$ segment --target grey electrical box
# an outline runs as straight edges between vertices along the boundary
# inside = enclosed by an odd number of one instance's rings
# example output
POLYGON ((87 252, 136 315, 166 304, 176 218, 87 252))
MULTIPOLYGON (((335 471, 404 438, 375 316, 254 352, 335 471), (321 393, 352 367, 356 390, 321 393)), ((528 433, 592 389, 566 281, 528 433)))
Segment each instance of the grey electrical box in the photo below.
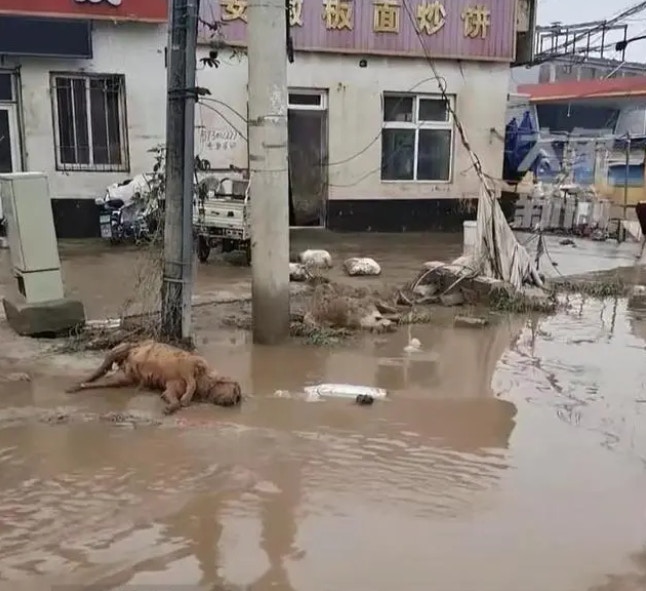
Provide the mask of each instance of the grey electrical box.
POLYGON ((41 173, 17 173, 0 176, 0 190, 7 227, 7 236, 13 270, 18 282, 18 289, 28 303, 37 303, 61 299, 64 297, 63 286, 52 212, 46 176, 41 173))
POLYGON ((85 312, 82 302, 64 297, 59 255, 46 175, 40 173, 17 173, 0 176, 0 196, 6 221, 11 261, 19 293, 16 297, 10 294, 1 299, 8 324, 21 336, 52 336, 67 334, 82 327, 85 323, 85 312))

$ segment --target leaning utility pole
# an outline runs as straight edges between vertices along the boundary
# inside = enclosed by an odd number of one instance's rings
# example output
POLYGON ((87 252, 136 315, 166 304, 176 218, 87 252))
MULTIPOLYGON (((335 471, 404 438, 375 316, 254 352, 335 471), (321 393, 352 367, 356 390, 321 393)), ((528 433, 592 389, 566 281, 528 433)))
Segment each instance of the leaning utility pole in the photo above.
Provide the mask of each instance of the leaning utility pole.
POLYGON ((167 338, 178 340, 191 338, 191 317, 193 250, 192 221, 194 161, 194 114, 196 94, 195 79, 198 9, 198 0, 170 0, 168 45, 166 155, 164 262, 162 293, 162 334, 167 338))
POLYGON ((249 3, 247 34, 248 43, 249 149, 251 228, 252 251, 252 301, 254 342, 262 344, 276 344, 289 336, 289 209, 288 186, 288 146, 287 123, 288 109, 285 0, 264 0, 249 3))

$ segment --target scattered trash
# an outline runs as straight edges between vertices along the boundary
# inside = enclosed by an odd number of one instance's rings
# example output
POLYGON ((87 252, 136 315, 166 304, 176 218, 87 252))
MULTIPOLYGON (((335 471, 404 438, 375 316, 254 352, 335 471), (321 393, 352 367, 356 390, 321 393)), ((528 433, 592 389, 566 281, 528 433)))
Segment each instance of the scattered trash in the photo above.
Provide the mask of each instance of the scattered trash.
POLYGON ((481 317, 456 316, 454 319, 454 327, 475 328, 479 328, 486 327, 489 323, 488 319, 481 317))
POLYGON ((108 329, 115 329, 120 328, 122 324, 122 320, 118 318, 111 318, 113 319, 91 320, 87 320, 85 326, 90 329, 101 329, 99 328, 108 329))
POLYGON ((322 250, 309 249, 300 253, 299 257, 300 263, 309 268, 322 269, 328 269, 332 267, 332 258, 328 251, 322 250))
POLYGON ((598 241, 596 242, 604 241, 608 239, 608 232, 604 230, 600 229, 595 229, 590 235, 590 239, 593 241, 598 241))
POLYGON ((473 260, 469 257, 462 257, 449 264, 438 261, 430 261, 424 264, 415 280, 407 287, 408 293, 403 294, 412 304, 433 303, 439 302, 446 307, 456 307, 464 305, 482 305, 492 309, 519 312, 535 311, 548 312, 555 310, 556 303, 551 292, 541 287, 521 283, 518 287, 507 281, 496 279, 485 274, 481 274, 474 270, 473 260))
POLYGON ((421 347, 421 342, 416 338, 412 338, 406 347, 404 347, 404 352, 409 353, 414 353, 421 352, 422 348, 421 347))
POLYGON ((347 259, 344 263, 344 269, 349 276, 377 276, 381 274, 381 267, 374 259, 363 257, 354 257, 347 259))
POLYGON ((347 384, 321 384, 314 386, 306 386, 304 390, 306 394, 316 396, 323 398, 350 398, 356 401, 359 396, 372 398, 373 400, 382 400, 386 398, 387 394, 386 390, 380 388, 363 386, 359 386, 347 384))
POLYGON ((289 271, 290 281, 297 282, 305 282, 311 278, 312 276, 305 264, 299 263, 289 263, 289 271))
POLYGON ((123 201, 124 203, 128 203, 150 192, 151 183, 154 182, 154 175, 150 174, 139 174, 122 182, 117 182, 113 183, 106 188, 106 196, 114 200, 118 199, 123 201))

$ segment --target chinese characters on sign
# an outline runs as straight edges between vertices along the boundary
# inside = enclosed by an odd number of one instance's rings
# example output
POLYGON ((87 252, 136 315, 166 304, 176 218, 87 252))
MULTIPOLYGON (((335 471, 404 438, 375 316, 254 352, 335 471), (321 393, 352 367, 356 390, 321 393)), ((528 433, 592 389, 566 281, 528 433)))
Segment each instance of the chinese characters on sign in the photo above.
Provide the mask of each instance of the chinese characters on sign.
POLYGON ((326 29, 331 30, 341 30, 345 29, 352 30, 353 26, 352 22, 353 10, 352 2, 343 0, 324 0, 323 5, 323 13, 322 17, 325 22, 326 29))
POLYGON ((247 23, 247 16, 246 12, 248 3, 247 0, 226 0, 221 2, 221 9, 222 7, 221 17, 222 21, 229 22, 237 20, 241 20, 247 23))
POLYGON ((374 3, 373 26, 374 32, 395 33, 399 33, 400 4, 395 0, 382 0, 374 3))
POLYGON ((438 1, 432 2, 423 2, 417 6, 417 27, 419 32, 429 35, 433 35, 439 31, 444 27, 446 20, 446 11, 443 5, 438 1))
POLYGON ((303 0, 289 0, 290 17, 289 22, 290 26, 303 26, 302 12, 303 4, 303 0))
MULTIPOLYGON (((447 11, 444 4, 439 0, 423 0, 415 5, 415 27, 418 33, 431 36, 436 34, 446 25, 447 11)), ((322 19, 327 30, 353 30, 353 18, 354 0, 322 0, 322 19)), ((372 5, 373 15, 373 32, 378 33, 399 33, 402 5, 400 0, 375 0, 372 5)), ((468 5, 461 14, 463 25, 463 36, 472 39, 486 39, 491 25, 491 11, 486 5, 468 5)), ((239 20, 246 23, 248 0, 220 0, 222 10, 221 17, 224 23, 239 20)), ((303 27, 303 3, 316 0, 289 0, 290 26, 303 27)), ((105 0, 114 6, 118 6, 122 0, 105 0)), ((404 7, 408 17, 413 18, 413 14, 404 7)), ((87 0, 75 0, 80 3, 87 0)), ((91 2, 96 2, 101 0, 88 0, 91 2)))
MULTIPOLYGON (((425 1, 418 4, 416 16, 417 20, 417 29, 419 33, 423 33, 427 35, 433 35, 441 30, 446 23, 447 13, 445 6, 438 0, 431 2, 425 1)), ((464 23, 463 34, 464 37, 475 39, 477 38, 486 39, 488 34, 491 21, 491 10, 482 5, 475 5, 473 6, 468 6, 462 13, 461 17, 464 23)))
POLYGON ((482 5, 475 5, 464 10, 462 14, 462 19, 464 22, 464 36, 471 38, 479 38, 486 39, 490 22, 490 10, 482 5))
MULTIPOLYGON (((229 22, 239 20, 247 23, 247 14, 248 0, 224 0, 220 2, 222 10, 221 15, 222 21, 229 22)), ((289 0, 290 16, 290 26, 303 26, 302 10, 303 6, 303 0, 289 0)), ((111 2, 121 2, 121 0, 107 0, 111 2)), ((85 0, 76 0, 80 2, 85 0)))

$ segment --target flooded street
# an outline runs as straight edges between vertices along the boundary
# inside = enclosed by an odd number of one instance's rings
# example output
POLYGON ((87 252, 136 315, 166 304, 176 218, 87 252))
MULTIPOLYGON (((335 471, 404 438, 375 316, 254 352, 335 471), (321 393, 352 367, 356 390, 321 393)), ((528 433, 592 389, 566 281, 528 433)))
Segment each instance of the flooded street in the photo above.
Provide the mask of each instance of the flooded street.
MULTIPOLYGON (((41 355, 33 362, 24 341, 10 346, 7 326, 0 327, 2 373, 28 371, 33 381, 0 382, 0 589, 49 589, 69 585, 101 585, 102 590, 141 585, 191 586, 203 590, 384 591, 644 591, 646 585, 646 320, 627 312, 625 300, 587 300, 571 295, 568 310, 551 317, 502 317, 485 330, 459 330, 435 324, 402 328, 396 333, 329 349, 290 345, 274 348, 253 346, 247 332, 212 330, 206 314, 196 313, 199 349, 214 365, 239 379, 250 397, 240 409, 195 406, 162 420, 162 402, 155 395, 124 390, 65 394, 64 389, 96 364, 97 355, 41 355), (304 385, 337 382, 388 388, 390 397, 361 408, 346 400, 310 401, 300 394, 304 385), (66 413, 94 417, 109 411, 156 419, 153 425, 110 424, 106 422, 38 420, 66 413), (421 340, 423 353, 403 353, 411 337, 421 340)), ((127 268, 117 277, 100 266, 75 266, 74 255, 116 261, 117 253, 75 253, 65 262, 67 287, 83 295, 91 318, 114 313, 114 286, 127 283, 127 268)), ((396 253, 387 237, 363 247, 385 266, 382 281, 410 280, 424 260, 452 258, 462 250, 458 238, 434 244, 407 243, 396 253)), ((219 288, 240 294, 248 290, 248 270, 216 263, 198 271, 198 296, 219 288)), ((631 259, 625 244, 607 256, 616 265, 631 259)), ((357 248, 350 238, 343 238, 342 253, 357 248)), ((554 257, 572 256, 554 247, 554 257)))

